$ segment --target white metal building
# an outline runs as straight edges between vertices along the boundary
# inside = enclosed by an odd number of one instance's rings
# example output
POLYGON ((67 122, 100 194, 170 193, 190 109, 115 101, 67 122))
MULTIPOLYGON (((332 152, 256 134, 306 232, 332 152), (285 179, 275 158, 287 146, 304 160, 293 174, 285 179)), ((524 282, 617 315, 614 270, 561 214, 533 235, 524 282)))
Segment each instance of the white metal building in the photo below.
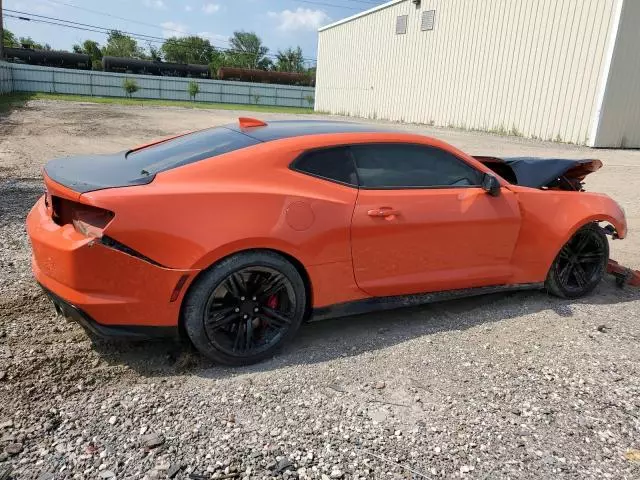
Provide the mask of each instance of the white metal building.
POLYGON ((317 111, 355 116, 497 132, 599 147, 640 147, 640 0, 393 0, 385 4, 320 29, 315 107, 317 111))

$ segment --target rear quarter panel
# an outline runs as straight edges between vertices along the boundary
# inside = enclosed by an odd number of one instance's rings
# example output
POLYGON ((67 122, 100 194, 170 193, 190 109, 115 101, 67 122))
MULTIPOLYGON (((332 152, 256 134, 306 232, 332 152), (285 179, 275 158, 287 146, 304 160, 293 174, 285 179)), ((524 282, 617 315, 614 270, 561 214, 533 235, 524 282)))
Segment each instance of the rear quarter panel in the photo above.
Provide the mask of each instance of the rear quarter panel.
POLYGON ((260 248, 280 251, 293 257, 303 264, 314 283, 322 283, 325 287, 317 289, 314 284, 314 301, 326 304, 362 297, 362 293, 355 285, 351 263, 350 240, 350 224, 358 189, 318 179, 290 170, 288 166, 301 150, 294 145, 284 149, 272 142, 260 145, 158 174, 150 185, 96 191, 84 194, 83 201, 115 212, 115 217, 104 233, 163 265, 172 268, 205 269, 224 257, 243 250, 260 248))
POLYGON ((514 283, 528 283, 544 281, 551 265, 562 246, 583 226, 591 222, 607 222, 614 226, 620 238, 625 238, 627 229, 625 216, 618 204, 606 195, 597 193, 542 190, 524 187, 510 186, 509 188, 517 194, 522 216, 522 227, 513 258, 514 272, 514 283))

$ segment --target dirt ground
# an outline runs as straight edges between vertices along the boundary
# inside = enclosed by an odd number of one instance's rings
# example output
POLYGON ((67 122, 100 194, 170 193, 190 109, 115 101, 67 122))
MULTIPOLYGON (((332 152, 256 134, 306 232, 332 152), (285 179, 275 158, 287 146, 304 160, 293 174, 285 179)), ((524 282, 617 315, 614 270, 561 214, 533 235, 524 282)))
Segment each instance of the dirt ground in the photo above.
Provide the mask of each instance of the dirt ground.
MULTIPOLYGON (((30 275, 30 248, 24 228, 25 215, 43 191, 39 170, 49 158, 71 154, 113 152, 165 135, 225 123, 248 113, 34 101, 0 118, 0 479, 10 469, 12 478, 189 478, 272 478, 439 478, 500 479, 583 478, 640 479, 640 289, 617 289, 609 277, 591 297, 576 301, 559 300, 537 291, 492 296, 317 323, 304 327, 297 340, 276 358, 252 367, 229 369, 213 365, 173 343, 92 343, 81 328, 58 318, 30 275)), ((640 269, 640 151, 599 150, 474 133, 406 126, 411 129, 441 138, 472 154, 602 158, 606 167, 588 178, 587 189, 611 194, 625 209, 630 227, 629 238, 612 243, 612 257, 628 266, 640 269)), ((259 114, 266 119, 288 116, 259 114)))

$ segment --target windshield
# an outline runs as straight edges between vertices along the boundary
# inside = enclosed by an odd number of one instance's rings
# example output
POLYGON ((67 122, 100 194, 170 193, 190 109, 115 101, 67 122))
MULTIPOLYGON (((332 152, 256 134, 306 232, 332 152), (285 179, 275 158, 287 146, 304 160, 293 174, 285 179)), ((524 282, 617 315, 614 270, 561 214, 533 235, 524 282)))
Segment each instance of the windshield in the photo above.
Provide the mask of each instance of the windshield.
POLYGON ((126 155, 128 165, 138 170, 140 176, 153 175, 157 173, 250 146, 261 142, 243 134, 223 127, 203 130, 182 136, 153 145, 129 152, 126 155))

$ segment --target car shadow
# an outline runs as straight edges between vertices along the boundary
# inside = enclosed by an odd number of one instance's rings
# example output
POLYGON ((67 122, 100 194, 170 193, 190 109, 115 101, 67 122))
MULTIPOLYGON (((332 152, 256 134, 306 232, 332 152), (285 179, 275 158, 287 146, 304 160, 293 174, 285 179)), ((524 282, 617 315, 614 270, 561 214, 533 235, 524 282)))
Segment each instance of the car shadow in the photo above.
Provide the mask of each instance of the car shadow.
POLYGON ((294 340, 278 354, 272 358, 257 364, 243 367, 229 367, 217 365, 196 353, 188 344, 171 341, 141 342, 112 342, 96 341, 94 347, 109 364, 125 364, 143 376, 193 375, 214 379, 281 369, 290 366, 326 362, 337 358, 353 356, 386 348, 415 339, 448 331, 462 330, 495 323, 550 310, 562 317, 572 317, 576 306, 583 304, 598 305, 616 304, 640 300, 640 289, 629 287, 622 289, 616 287, 612 277, 608 276, 591 296, 578 300, 569 301, 550 296, 545 291, 528 291, 493 294, 429 304, 421 306, 314 322, 304 325, 294 340))

